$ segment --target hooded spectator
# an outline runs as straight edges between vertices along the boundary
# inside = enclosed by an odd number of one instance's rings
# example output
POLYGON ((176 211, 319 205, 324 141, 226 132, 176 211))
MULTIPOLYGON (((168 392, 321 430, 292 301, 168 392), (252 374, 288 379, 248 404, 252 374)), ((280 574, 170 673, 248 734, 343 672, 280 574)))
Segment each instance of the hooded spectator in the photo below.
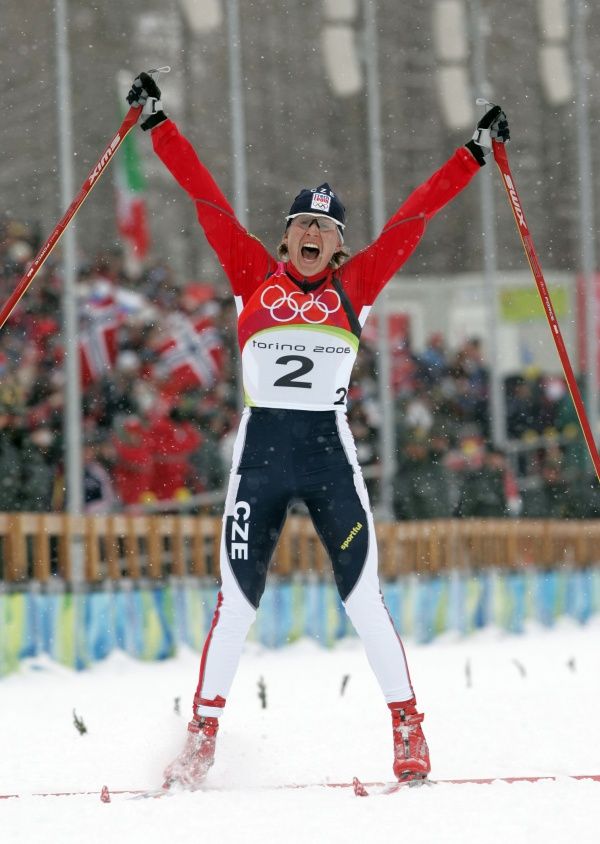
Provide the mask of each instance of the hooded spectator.
POLYGON ((110 475, 99 459, 99 441, 94 438, 89 438, 84 446, 83 459, 84 510, 86 514, 105 514, 115 511, 118 501, 110 475))
POLYGON ((21 486, 21 497, 20 508, 27 512, 47 512, 52 509, 55 481, 57 477, 55 447, 55 434, 49 427, 43 426, 33 430, 24 440, 22 447, 23 467, 21 486))
POLYGON ((16 440, 17 436, 13 425, 12 408, 0 403, 0 511, 9 512, 18 510, 20 506, 20 487, 23 468, 23 456, 16 440))

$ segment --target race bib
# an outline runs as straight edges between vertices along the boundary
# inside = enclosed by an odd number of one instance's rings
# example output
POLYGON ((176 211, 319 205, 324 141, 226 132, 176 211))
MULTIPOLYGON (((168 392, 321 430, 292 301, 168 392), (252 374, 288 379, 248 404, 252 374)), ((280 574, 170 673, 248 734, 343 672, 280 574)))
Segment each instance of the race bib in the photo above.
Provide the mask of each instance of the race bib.
POLYGON ((313 325, 300 326, 296 324, 275 326, 258 332, 248 339, 242 353, 243 377, 246 403, 251 406, 276 407, 316 410, 327 410, 345 408, 349 382, 358 349, 358 339, 351 333, 338 327, 313 325))

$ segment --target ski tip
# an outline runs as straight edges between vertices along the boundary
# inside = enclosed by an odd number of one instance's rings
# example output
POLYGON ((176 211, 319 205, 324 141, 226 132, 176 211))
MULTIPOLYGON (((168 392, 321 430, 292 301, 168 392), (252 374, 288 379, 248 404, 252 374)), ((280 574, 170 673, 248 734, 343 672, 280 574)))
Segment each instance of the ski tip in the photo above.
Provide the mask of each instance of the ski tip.
POLYGON ((356 777, 354 777, 352 783, 355 795, 360 797, 369 796, 369 793, 365 787, 360 780, 356 777))

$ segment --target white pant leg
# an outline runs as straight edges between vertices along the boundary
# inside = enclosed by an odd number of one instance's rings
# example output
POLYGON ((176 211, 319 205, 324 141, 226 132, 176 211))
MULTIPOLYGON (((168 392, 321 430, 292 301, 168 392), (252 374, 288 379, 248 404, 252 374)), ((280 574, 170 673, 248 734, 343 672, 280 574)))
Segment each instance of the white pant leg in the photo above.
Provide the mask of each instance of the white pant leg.
POLYGON ((346 611, 363 644, 370 665, 375 674, 387 703, 409 700, 414 697, 403 646, 386 607, 380 590, 375 563, 374 572, 364 571, 357 585, 345 603, 346 611))
MULTIPOLYGON (((201 661, 199 682, 196 694, 196 699, 213 700, 218 697, 226 699, 233 681, 248 632, 256 616, 256 610, 242 592, 232 572, 225 542, 225 531, 223 528, 220 546, 220 567, 222 584, 212 626, 204 645, 201 661)), ((234 448, 231 472, 223 517, 223 526, 235 505, 240 478, 237 472, 245 441, 249 413, 247 409, 243 414, 234 448)), ((196 705, 195 712, 201 716, 218 716, 223 712, 222 708, 211 706, 196 705)))
POLYGON ((345 602, 345 609, 365 648, 367 657, 388 703, 409 700, 414 696, 403 645, 383 600, 378 577, 378 551, 374 523, 367 491, 356 452, 356 447, 345 414, 339 413, 337 417, 338 431, 348 460, 354 471, 354 485, 364 511, 369 536, 368 551, 364 566, 358 581, 345 602))
MULTIPOLYGON (((203 650, 197 696, 202 699, 213 700, 218 697, 226 700, 232 684, 249 630, 256 617, 256 610, 250 604, 239 588, 231 572, 228 561, 221 557, 222 587, 212 629, 207 638, 203 650)), ((195 710, 197 715, 206 716, 219 716, 223 709, 199 705, 195 710)))

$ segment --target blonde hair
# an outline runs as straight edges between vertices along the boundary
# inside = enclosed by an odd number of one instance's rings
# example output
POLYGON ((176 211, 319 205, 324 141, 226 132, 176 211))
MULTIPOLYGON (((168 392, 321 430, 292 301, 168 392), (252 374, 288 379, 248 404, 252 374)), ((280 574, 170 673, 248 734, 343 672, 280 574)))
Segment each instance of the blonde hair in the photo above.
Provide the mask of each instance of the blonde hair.
MULTIPOLYGON (((345 245, 341 245, 334 253, 329 262, 328 266, 334 270, 339 268, 350 257, 350 253, 345 245)), ((282 238, 277 248, 277 254, 278 258, 284 261, 289 260, 289 253, 286 241, 282 238)))

